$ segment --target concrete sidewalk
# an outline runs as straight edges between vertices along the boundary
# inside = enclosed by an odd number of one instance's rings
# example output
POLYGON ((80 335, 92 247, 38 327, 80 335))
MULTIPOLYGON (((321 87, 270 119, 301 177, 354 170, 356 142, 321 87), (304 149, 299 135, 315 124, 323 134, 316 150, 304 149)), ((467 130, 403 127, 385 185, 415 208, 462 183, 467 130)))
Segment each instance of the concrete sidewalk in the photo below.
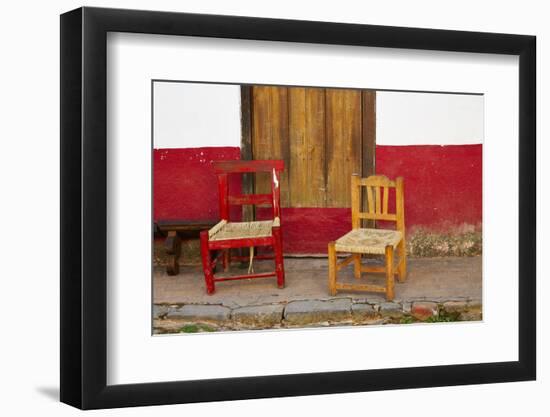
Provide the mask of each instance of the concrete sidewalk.
MULTIPOLYGON (((277 288, 275 278, 243 280, 217 283, 215 295, 207 295, 201 265, 183 266, 177 276, 166 275, 164 268, 156 267, 154 271, 154 307, 155 330, 159 333, 177 331, 186 323, 206 323, 215 330, 241 328, 265 328, 344 323, 378 323, 385 318, 398 319, 409 315, 421 319, 442 313, 456 312, 465 320, 481 319, 482 279, 482 257, 472 257, 423 258, 409 259, 407 282, 395 283, 395 302, 387 303, 383 294, 359 292, 340 292, 334 297, 328 296, 328 267, 326 258, 285 258, 286 286, 283 290, 277 288)), ((338 272, 342 281, 357 282, 353 277, 353 268, 350 266, 338 272)), ((370 282, 384 284, 384 275, 373 274, 360 279, 366 283, 370 282)), ((254 267, 257 272, 272 269, 272 261, 256 261, 254 267)), ((247 271, 238 264, 234 264, 228 274, 241 274, 247 271)))
MULTIPOLYGON (((216 292, 212 295, 207 295, 201 266, 182 266, 178 276, 170 276, 165 273, 164 268, 156 267, 154 271, 154 303, 159 304, 221 304, 232 308, 253 305, 305 299, 330 299, 328 292, 328 266, 326 258, 285 258, 286 287, 281 290, 277 288, 275 278, 229 281, 216 284, 216 292)), ((395 284, 395 301, 408 300, 443 300, 455 298, 481 299, 482 278, 481 267, 481 257, 450 257, 446 258, 425 258, 409 259, 407 282, 395 284)), ((338 295, 362 300, 366 299, 379 302, 385 300, 383 295, 371 293, 352 293, 342 292, 338 295)), ((356 282, 353 276, 353 269, 350 265, 339 272, 342 281, 356 282)), ((269 270, 272 266, 270 261, 259 261, 254 263, 255 271, 269 270)), ((377 282, 384 285, 384 278, 382 274, 373 275, 360 279, 365 282, 377 282)), ((229 274, 246 273, 246 268, 242 269, 233 263, 229 274)))

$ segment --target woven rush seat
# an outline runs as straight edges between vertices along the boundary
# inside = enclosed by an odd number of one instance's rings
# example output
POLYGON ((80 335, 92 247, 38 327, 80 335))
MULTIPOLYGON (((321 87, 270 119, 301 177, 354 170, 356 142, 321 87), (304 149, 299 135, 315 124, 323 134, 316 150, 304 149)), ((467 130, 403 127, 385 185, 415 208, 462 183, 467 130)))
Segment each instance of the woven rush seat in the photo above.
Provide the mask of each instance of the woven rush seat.
POLYGON ((236 239, 259 238, 272 236, 272 227, 280 225, 277 218, 276 220, 244 222, 227 222, 225 219, 220 222, 209 231, 209 241, 216 241, 236 239))
POLYGON ((376 229, 359 228, 361 229, 354 229, 335 241, 335 247, 337 251, 346 252, 384 255, 386 246, 392 246, 395 250, 402 238, 402 234, 400 231, 376 229))

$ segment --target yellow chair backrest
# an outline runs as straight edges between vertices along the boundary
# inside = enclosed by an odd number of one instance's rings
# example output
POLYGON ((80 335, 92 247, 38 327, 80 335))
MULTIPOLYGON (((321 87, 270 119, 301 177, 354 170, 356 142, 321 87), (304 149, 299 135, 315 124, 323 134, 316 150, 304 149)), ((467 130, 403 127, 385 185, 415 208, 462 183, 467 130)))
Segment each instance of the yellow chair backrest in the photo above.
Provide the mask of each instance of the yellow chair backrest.
POLYGON ((377 175, 370 176, 366 178, 362 178, 357 174, 353 174, 351 178, 351 193, 352 225, 353 229, 361 228, 361 219, 391 221, 396 222, 396 229, 401 231, 404 235, 405 228, 404 209, 404 182, 403 177, 397 177, 394 181, 389 179, 385 176, 377 175), (395 212, 389 213, 389 203, 390 189, 395 189, 395 212), (362 195, 366 211, 361 211, 361 205, 362 195), (362 193, 363 188, 366 194, 366 198, 362 193))

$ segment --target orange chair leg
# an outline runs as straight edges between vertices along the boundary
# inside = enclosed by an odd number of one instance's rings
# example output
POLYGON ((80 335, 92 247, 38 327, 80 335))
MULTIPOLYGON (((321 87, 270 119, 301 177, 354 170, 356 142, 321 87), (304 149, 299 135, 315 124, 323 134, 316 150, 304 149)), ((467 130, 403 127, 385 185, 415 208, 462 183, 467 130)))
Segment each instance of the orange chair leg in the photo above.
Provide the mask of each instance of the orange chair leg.
POLYGON ((354 266, 354 277, 357 279, 361 278, 361 254, 352 254, 353 258, 354 266))
POLYGON ((407 263, 406 246, 404 240, 402 240, 399 245, 398 248, 399 259, 398 274, 398 278, 399 282, 405 282, 407 275, 407 263))
POLYGON ((330 242, 328 245, 328 255, 329 277, 329 292, 331 296, 335 296, 337 292, 336 285, 337 276, 337 272, 335 242, 330 242))
POLYGON ((385 250, 386 276, 386 298, 389 302, 394 299, 394 282, 393 259, 393 246, 386 246, 385 250))

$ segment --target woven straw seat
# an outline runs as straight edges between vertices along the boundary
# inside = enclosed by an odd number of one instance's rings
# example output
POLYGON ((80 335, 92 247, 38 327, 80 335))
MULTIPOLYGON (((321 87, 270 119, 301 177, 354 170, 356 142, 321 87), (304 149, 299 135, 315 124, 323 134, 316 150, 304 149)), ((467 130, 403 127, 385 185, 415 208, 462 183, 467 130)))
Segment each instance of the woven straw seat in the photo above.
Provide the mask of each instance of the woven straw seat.
POLYGON ((386 246, 392 246, 395 250, 402 238, 402 234, 400 231, 376 229, 370 229, 362 228, 358 229, 354 229, 334 242, 336 251, 345 252, 384 255, 386 246))
POLYGON ((272 237, 272 228, 275 222, 274 220, 264 221, 240 222, 228 222, 223 220, 210 230, 209 235, 209 241, 217 241, 235 239, 246 239, 251 238, 272 237))

